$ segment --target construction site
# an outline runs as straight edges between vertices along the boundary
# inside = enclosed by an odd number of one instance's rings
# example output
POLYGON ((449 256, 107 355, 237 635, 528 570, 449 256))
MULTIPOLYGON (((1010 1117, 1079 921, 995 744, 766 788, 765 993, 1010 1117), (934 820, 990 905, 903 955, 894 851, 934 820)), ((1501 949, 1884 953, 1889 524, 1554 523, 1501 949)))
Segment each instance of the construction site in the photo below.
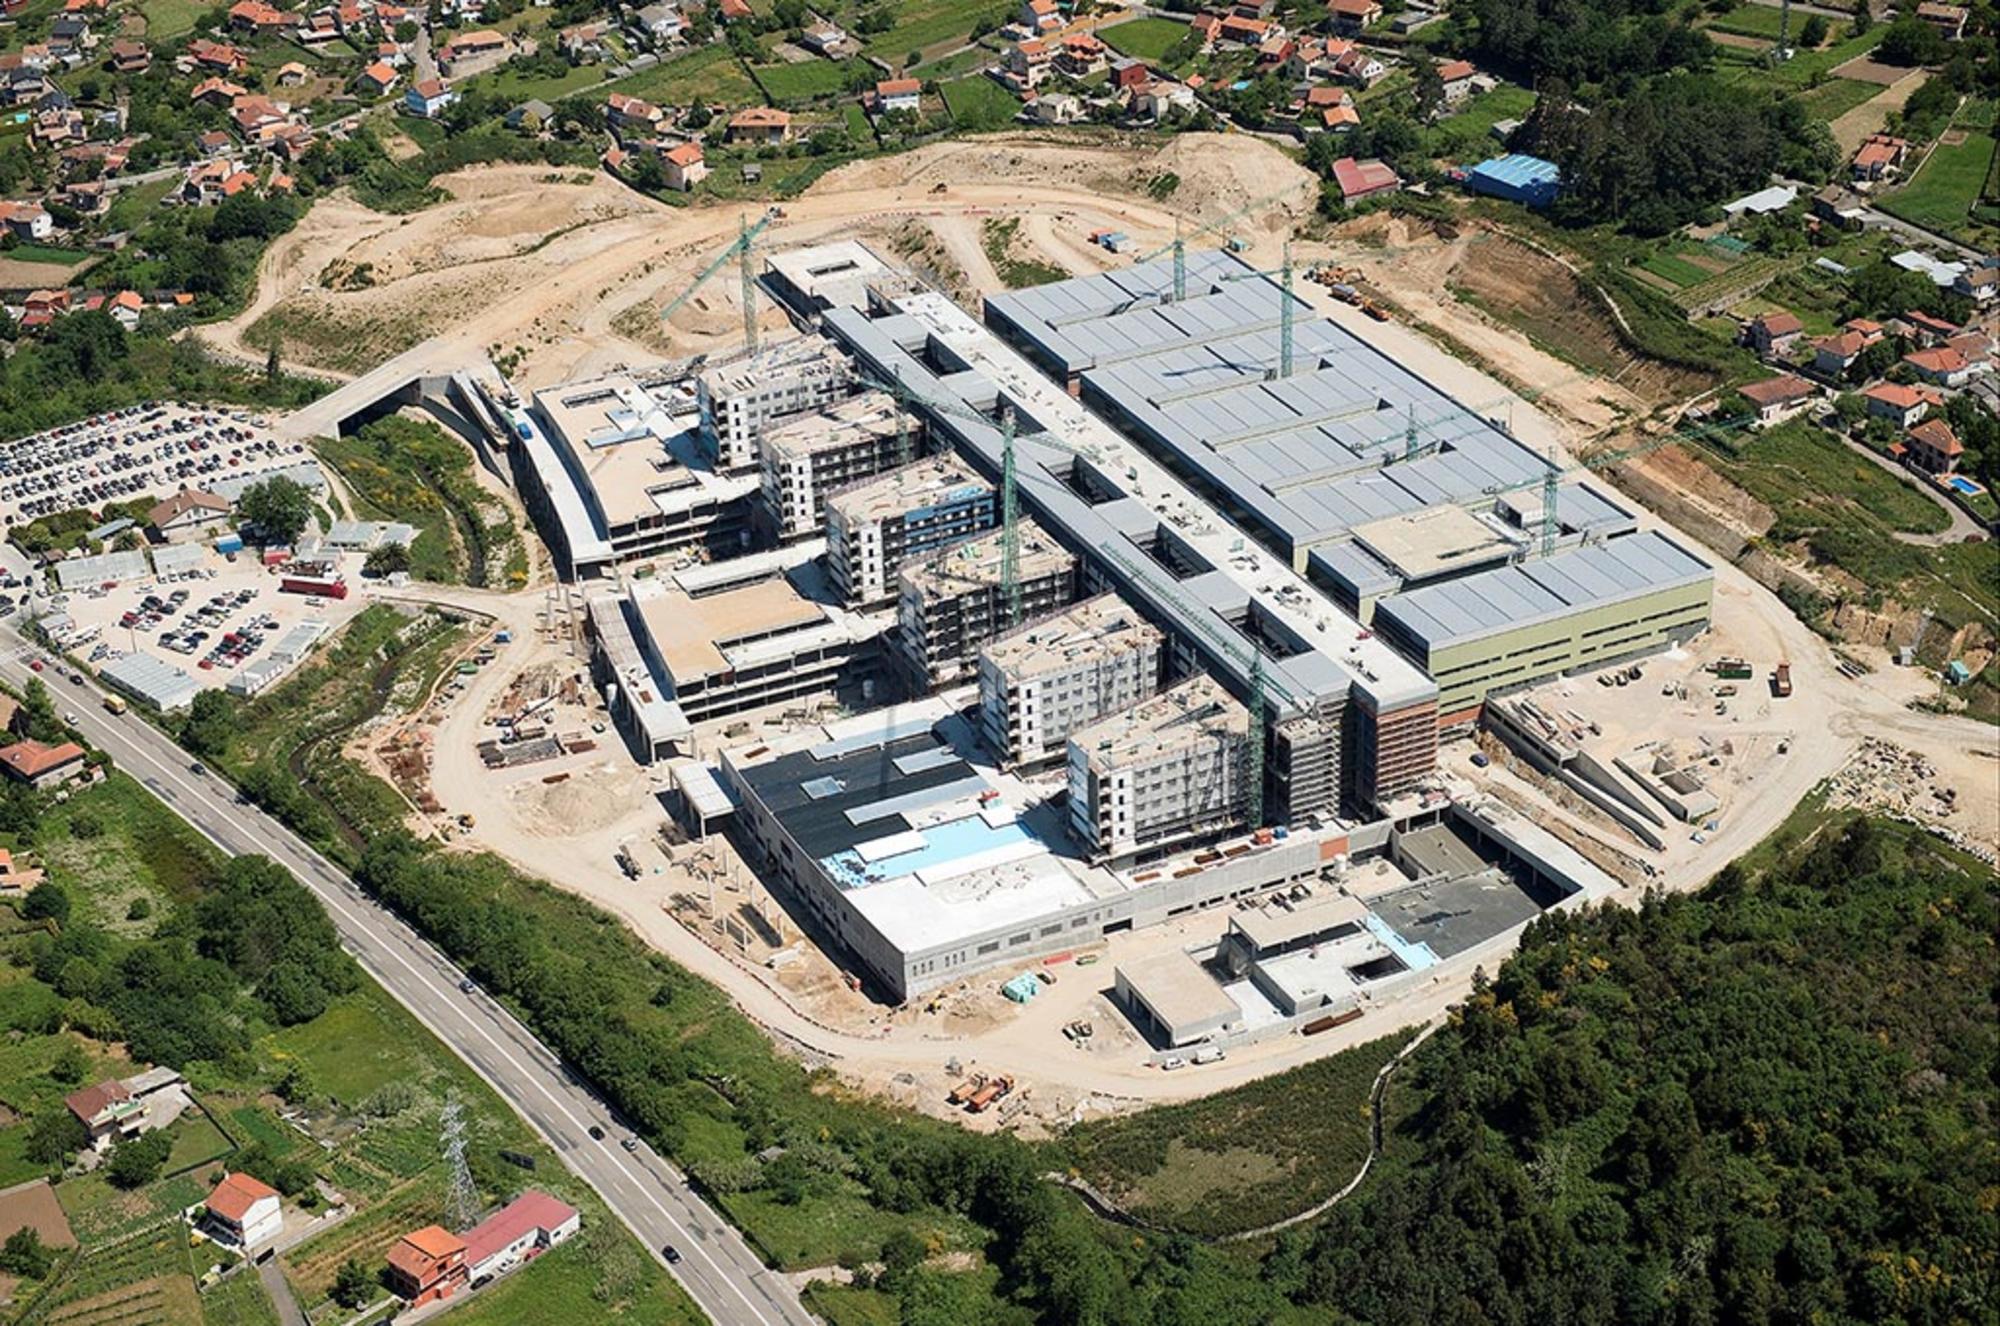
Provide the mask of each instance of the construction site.
MULTIPOLYGON (((439 833, 501 854, 610 909, 670 956, 721 985, 784 1045, 875 1090, 982 1126, 1034 1126, 1217 1089, 1438 1014, 1545 909, 1699 883, 1778 825, 1832 768, 1831 800, 1903 813, 1979 851, 1998 841, 1989 742, 1957 722, 1911 711, 1921 679, 1833 654, 1759 586, 1602 481, 1597 471, 1646 458, 1692 432, 1572 451, 1565 426, 1617 417, 1632 398, 1509 346, 1509 378, 1550 384, 1539 410, 1394 321, 1367 289, 1392 277, 1292 257, 1288 204, 1261 196, 1203 226, 1120 201, 1037 215, 1024 231, 1076 276, 1018 292, 969 266, 947 280, 881 238, 912 221, 892 208, 834 239, 850 195, 830 187, 807 207, 718 219, 664 262, 656 240, 586 260, 603 277, 645 252, 646 276, 616 298, 664 318, 665 333, 570 355, 543 339, 525 361, 473 363, 475 447, 518 490, 566 585, 478 601, 493 625, 428 707, 378 739, 376 754, 439 833), (1136 261, 1060 237, 1094 215, 1158 242, 1136 261)), ((943 237, 986 195, 956 182, 940 202, 913 160, 904 204, 943 237)), ((422 355, 479 358, 474 341, 440 337, 422 355)), ((581 325, 610 315, 571 295, 581 325)))

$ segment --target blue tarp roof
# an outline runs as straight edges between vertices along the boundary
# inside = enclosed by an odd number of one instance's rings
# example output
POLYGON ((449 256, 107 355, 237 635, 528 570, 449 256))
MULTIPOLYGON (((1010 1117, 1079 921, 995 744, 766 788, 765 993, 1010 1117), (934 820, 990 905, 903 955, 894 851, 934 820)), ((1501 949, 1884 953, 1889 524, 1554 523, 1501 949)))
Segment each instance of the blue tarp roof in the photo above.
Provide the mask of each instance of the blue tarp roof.
POLYGON ((1542 183, 1559 183, 1561 169, 1554 163, 1531 155, 1515 153, 1492 158, 1474 167, 1472 173, 1486 179, 1518 187, 1542 183))

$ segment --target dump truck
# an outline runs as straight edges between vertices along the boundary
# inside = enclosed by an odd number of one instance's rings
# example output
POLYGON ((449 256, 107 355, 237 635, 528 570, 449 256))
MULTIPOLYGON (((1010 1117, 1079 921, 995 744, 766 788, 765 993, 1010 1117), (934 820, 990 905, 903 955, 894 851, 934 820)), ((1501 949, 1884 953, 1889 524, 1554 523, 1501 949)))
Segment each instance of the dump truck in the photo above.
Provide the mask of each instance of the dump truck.
POLYGON ((1371 298, 1363 298, 1360 304, 1361 311, 1374 320, 1380 322, 1389 321, 1391 316, 1387 308, 1371 298))
POLYGON ((1780 661, 1774 670, 1772 683, 1775 696, 1779 698, 1789 697, 1792 693, 1792 684, 1789 665, 1788 661, 1780 661))
POLYGON ((968 1112, 977 1114, 983 1112, 1010 1092, 1012 1088, 1012 1079, 1003 1075, 988 1081, 970 1096, 965 1103, 968 1112))
POLYGON ((947 1096, 948 1103, 955 1106, 964 1104, 986 1084, 985 1076, 976 1074, 954 1087, 947 1096))

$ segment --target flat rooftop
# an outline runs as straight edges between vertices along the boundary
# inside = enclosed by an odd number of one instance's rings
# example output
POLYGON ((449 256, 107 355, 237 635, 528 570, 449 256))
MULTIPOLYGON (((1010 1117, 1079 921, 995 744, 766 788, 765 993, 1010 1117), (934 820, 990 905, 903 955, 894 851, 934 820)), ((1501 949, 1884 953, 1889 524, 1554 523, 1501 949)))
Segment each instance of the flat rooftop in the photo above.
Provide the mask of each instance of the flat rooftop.
POLYGON ((1340 894, 1325 893, 1286 908, 1273 901, 1262 906, 1233 913, 1230 918, 1235 929, 1245 937, 1259 953, 1271 950, 1345 926, 1359 926, 1367 913, 1360 900, 1340 894))
POLYGON ((831 306, 866 307, 868 287, 872 284, 900 279, 900 275, 860 241, 848 239, 778 252, 766 259, 766 270, 783 278, 789 285, 808 298, 831 306))
MULTIPOLYGON (((939 551, 901 570, 904 581, 926 599, 945 599, 1000 585, 1003 535, 998 530, 939 551)), ((1058 544, 1030 518, 1023 518, 1019 525, 1018 575, 1023 583, 1059 573, 1075 564, 1076 558, 1058 544)))
POLYGON ((1446 505, 1388 517, 1358 526, 1353 531, 1354 540, 1405 580, 1424 580, 1447 574, 1468 571, 1506 560, 1519 548, 1516 543, 1463 507, 1446 505))
POLYGON ((1118 973, 1160 1021, 1176 1030, 1218 1022, 1235 1022, 1243 1016, 1241 1007, 1191 953, 1175 948, 1118 963, 1118 973))
POLYGON ((931 508, 947 506, 993 492, 995 487, 977 475, 957 453, 944 453, 890 471, 831 496, 827 506, 849 524, 864 524, 899 515, 919 515, 931 508))
POLYGON ((1071 606, 1058 613, 1018 629, 987 644, 983 654, 1011 678, 1025 680, 1069 670, 1095 659, 1108 659, 1148 648, 1158 649, 1164 644, 1164 635, 1115 594, 1103 594, 1071 606))
POLYGON ((766 638, 829 623, 828 609, 802 596, 789 581, 781 576, 693 598, 677 586, 657 580, 634 582, 629 597, 673 681, 680 684, 731 670, 725 650, 734 643, 766 638))
MULTIPOLYGON (((836 309, 825 317, 828 330, 850 346, 869 373, 886 381, 899 374, 912 396, 990 410, 999 398, 1012 405, 1025 425, 1048 433, 1048 442, 1027 431, 1017 441, 1017 480, 1023 504, 1071 546, 1096 560, 1126 597, 1200 648, 1211 667, 1232 677, 1245 695, 1252 643, 1235 624, 1254 604, 1261 615, 1308 644, 1304 652, 1266 660, 1270 697, 1280 716, 1360 688, 1384 711, 1436 698, 1437 688, 1422 671, 1361 629, 1359 623, 1287 564, 1256 543, 1149 454, 1078 402, 1015 350, 939 293, 928 292, 895 298, 893 315, 874 318, 836 309), (1203 565, 1191 576, 1162 565, 1142 544, 1168 529, 1203 565), (1088 475, 1089 496, 1079 490, 1074 476, 1088 475)), ((990 475, 1000 472, 1001 429, 951 414, 928 411, 933 435, 951 438, 990 475)))
POLYGON ((787 461, 894 437, 905 427, 915 430, 916 424, 898 410, 892 397, 884 391, 868 391, 838 402, 825 409, 789 419, 763 432, 760 443, 773 456, 787 461))
POLYGON ((1206 674, 1199 674, 1159 694, 1070 735, 1095 769, 1114 770, 1131 764, 1146 763, 1171 752, 1192 748, 1223 736, 1248 736, 1250 712, 1219 683, 1206 674))
POLYGON ((710 364, 701 371, 700 381, 713 394, 732 395, 764 385, 771 379, 795 379, 801 377, 845 377, 848 372, 847 360, 825 338, 815 335, 792 338, 762 347, 757 352, 710 364))
POLYGON ((1713 572, 1708 564, 1659 531, 1646 531, 1416 590, 1382 601, 1375 616, 1417 647, 1432 651, 1568 616, 1581 609, 1610 605, 1674 588, 1712 582, 1713 572))
MULTIPOLYGON (((573 487, 588 509, 578 514, 557 506, 566 526, 580 514, 595 518, 589 533, 601 537, 608 528, 631 525, 661 514, 673 514, 705 501, 727 501, 744 496, 755 487, 754 480, 718 476, 697 459, 699 418, 693 393, 684 383, 649 389, 629 376, 619 374, 553 386, 533 393, 534 408, 560 472, 543 475, 544 487, 573 487)), ((541 469, 546 463, 539 449, 530 447, 529 456, 541 469)))
POLYGON ((730 777, 752 790, 854 907, 897 948, 909 954, 964 941, 965 937, 1021 925, 1062 909, 1118 896, 1131 886, 1122 876, 1077 857, 1063 831, 1063 815, 1046 804, 1053 788, 1031 786, 983 762, 972 730, 957 711, 968 695, 961 691, 825 724, 779 744, 727 752, 723 762, 730 777))

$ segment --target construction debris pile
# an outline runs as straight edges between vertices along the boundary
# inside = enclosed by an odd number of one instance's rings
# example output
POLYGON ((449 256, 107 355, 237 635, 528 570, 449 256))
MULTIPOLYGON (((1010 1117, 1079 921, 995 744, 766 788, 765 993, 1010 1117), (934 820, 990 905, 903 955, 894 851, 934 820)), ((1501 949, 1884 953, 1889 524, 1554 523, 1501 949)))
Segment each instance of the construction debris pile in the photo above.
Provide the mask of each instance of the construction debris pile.
MULTIPOLYGON (((589 721, 590 692, 579 673, 564 673, 553 665, 528 668, 506 688, 489 720, 500 729, 497 738, 479 742, 477 750, 487 768, 509 768, 595 748, 596 741, 567 725, 589 721)), ((592 729, 602 731, 602 722, 596 722, 592 729)))
POLYGON ((1991 849, 1943 823, 1958 812, 1958 789, 1937 783, 1938 770, 1925 756, 1878 738, 1866 737, 1854 759, 1828 782, 1827 804, 1831 808, 1855 808, 1880 813, 1918 825, 1990 863, 1996 859, 1991 849))

